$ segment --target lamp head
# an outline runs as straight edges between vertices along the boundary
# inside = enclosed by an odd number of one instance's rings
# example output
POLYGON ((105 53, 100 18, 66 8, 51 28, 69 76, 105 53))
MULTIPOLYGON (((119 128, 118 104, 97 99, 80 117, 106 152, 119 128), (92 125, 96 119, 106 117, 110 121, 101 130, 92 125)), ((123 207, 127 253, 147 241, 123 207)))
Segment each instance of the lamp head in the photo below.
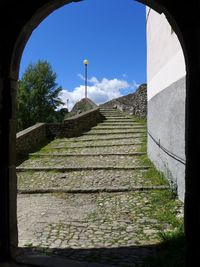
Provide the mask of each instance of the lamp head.
POLYGON ((86 65, 90 64, 89 63, 87 59, 86 59, 82 62, 86 65))

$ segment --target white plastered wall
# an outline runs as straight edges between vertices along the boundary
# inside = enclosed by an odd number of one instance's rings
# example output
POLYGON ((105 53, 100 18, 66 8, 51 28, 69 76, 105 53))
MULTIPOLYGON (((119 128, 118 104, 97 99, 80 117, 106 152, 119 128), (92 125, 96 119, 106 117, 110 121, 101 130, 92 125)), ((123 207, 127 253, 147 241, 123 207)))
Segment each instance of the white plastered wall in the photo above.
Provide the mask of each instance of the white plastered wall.
POLYGON ((148 95, 148 101, 150 99, 161 91, 168 87, 173 83, 185 76, 186 72, 185 67, 185 62, 184 57, 180 43, 175 33, 168 22, 164 14, 160 14, 153 10, 147 7, 146 12, 147 45, 147 73, 148 95))

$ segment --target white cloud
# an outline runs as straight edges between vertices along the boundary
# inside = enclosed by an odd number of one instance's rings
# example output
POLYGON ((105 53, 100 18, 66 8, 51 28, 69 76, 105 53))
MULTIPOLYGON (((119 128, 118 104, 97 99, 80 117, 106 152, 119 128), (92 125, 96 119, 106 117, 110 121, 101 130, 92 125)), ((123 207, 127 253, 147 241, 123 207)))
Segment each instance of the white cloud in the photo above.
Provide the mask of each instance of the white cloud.
MULTIPOLYGON (((127 88, 132 87, 124 80, 120 80, 116 78, 110 80, 106 78, 103 78, 100 82, 96 77, 92 77, 88 79, 88 83, 92 85, 88 85, 88 98, 89 98, 95 102, 96 104, 100 104, 121 96, 122 96, 121 92, 120 91, 127 88)), ((67 99, 69 99, 68 102, 68 106, 69 110, 71 110, 75 103, 85 97, 85 86, 83 85, 79 85, 81 86, 77 87, 72 91, 71 92, 67 90, 62 90, 60 97, 65 104, 64 107, 67 107, 67 99)), ((77 75, 79 76, 81 80, 85 80, 84 76, 80 74, 77 75)))
POLYGON ((81 80, 85 81, 85 77, 81 74, 77 74, 77 75, 81 80))
MULTIPOLYGON (((92 77, 88 79, 89 84, 90 83, 95 83, 93 84, 98 83, 99 83, 98 79, 96 77, 92 77)), ((76 75, 82 80, 85 81, 85 77, 81 74, 76 75)))

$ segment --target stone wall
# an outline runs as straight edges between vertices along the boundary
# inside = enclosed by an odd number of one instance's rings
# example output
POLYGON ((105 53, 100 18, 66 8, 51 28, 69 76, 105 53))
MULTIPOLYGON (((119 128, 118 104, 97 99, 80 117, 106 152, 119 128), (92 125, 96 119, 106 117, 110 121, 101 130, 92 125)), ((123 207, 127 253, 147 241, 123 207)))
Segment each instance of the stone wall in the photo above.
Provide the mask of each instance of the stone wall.
POLYGON ((66 113, 65 119, 73 117, 80 114, 96 108, 98 107, 91 99, 87 98, 84 98, 80 100, 81 101, 76 102, 71 111, 67 114, 66 113))
POLYGON ((78 115, 65 119, 64 123, 37 123, 37 124, 17 133, 16 142, 16 151, 17 155, 24 154, 29 152, 36 148, 41 144, 43 144, 49 139, 57 137, 69 137, 78 136, 82 134, 83 132, 88 130, 99 122, 103 120, 103 118, 99 111, 98 106, 90 111, 84 112, 78 115))
POLYGON ((119 109, 119 110, 128 112, 129 114, 138 116, 140 118, 146 118, 147 114, 147 85, 145 84, 141 84, 135 93, 129 94, 125 96, 112 100, 101 105, 101 107, 111 107, 119 109))
POLYGON ((132 102, 132 114, 137 116, 141 118, 146 118, 147 116, 147 86, 146 84, 142 84, 135 93, 132 102))
POLYGON ((30 151, 40 144, 46 141, 46 124, 44 123, 38 123, 24 130, 17 133, 16 140, 16 153, 19 154, 28 153, 26 152, 30 151))
POLYGON ((103 120, 103 118, 99 111, 98 107, 95 108, 90 110, 71 117, 66 119, 65 119, 63 124, 55 123, 51 123, 47 124, 47 135, 49 138, 56 137, 69 137, 78 136, 82 134, 83 132, 88 130, 102 120, 103 120))
POLYGON ((69 114, 67 114, 67 117, 71 117, 79 114, 93 109, 99 107, 90 99, 88 98, 84 98, 82 99, 76 103, 69 114))
POLYGON ((65 120, 64 121, 65 128, 66 126, 68 130, 68 132, 67 132, 69 137, 74 136, 78 136, 83 132, 88 130, 102 120, 103 120, 103 118, 99 111, 99 108, 97 107, 93 109, 82 113, 73 117, 72 117, 65 120))

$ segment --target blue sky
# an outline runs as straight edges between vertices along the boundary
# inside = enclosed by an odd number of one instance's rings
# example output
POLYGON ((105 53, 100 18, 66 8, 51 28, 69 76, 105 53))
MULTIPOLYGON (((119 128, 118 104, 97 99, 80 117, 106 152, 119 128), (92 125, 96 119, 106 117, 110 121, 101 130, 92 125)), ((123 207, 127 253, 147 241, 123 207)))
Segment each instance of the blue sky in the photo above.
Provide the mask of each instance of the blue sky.
POLYGON ((26 46, 21 60, 20 71, 20 78, 23 73, 30 62, 36 63, 38 59, 46 60, 51 64, 53 69, 57 74, 57 84, 63 88, 62 98, 66 103, 66 99, 69 99, 70 107, 77 101, 84 96, 84 68, 83 61, 86 57, 89 61, 88 72, 89 81, 88 85, 88 96, 98 103, 104 102, 113 98, 133 92, 138 84, 146 82, 146 37, 145 14, 145 6, 133 0, 85 0, 81 2, 68 4, 49 15, 35 30, 32 34, 26 46))

